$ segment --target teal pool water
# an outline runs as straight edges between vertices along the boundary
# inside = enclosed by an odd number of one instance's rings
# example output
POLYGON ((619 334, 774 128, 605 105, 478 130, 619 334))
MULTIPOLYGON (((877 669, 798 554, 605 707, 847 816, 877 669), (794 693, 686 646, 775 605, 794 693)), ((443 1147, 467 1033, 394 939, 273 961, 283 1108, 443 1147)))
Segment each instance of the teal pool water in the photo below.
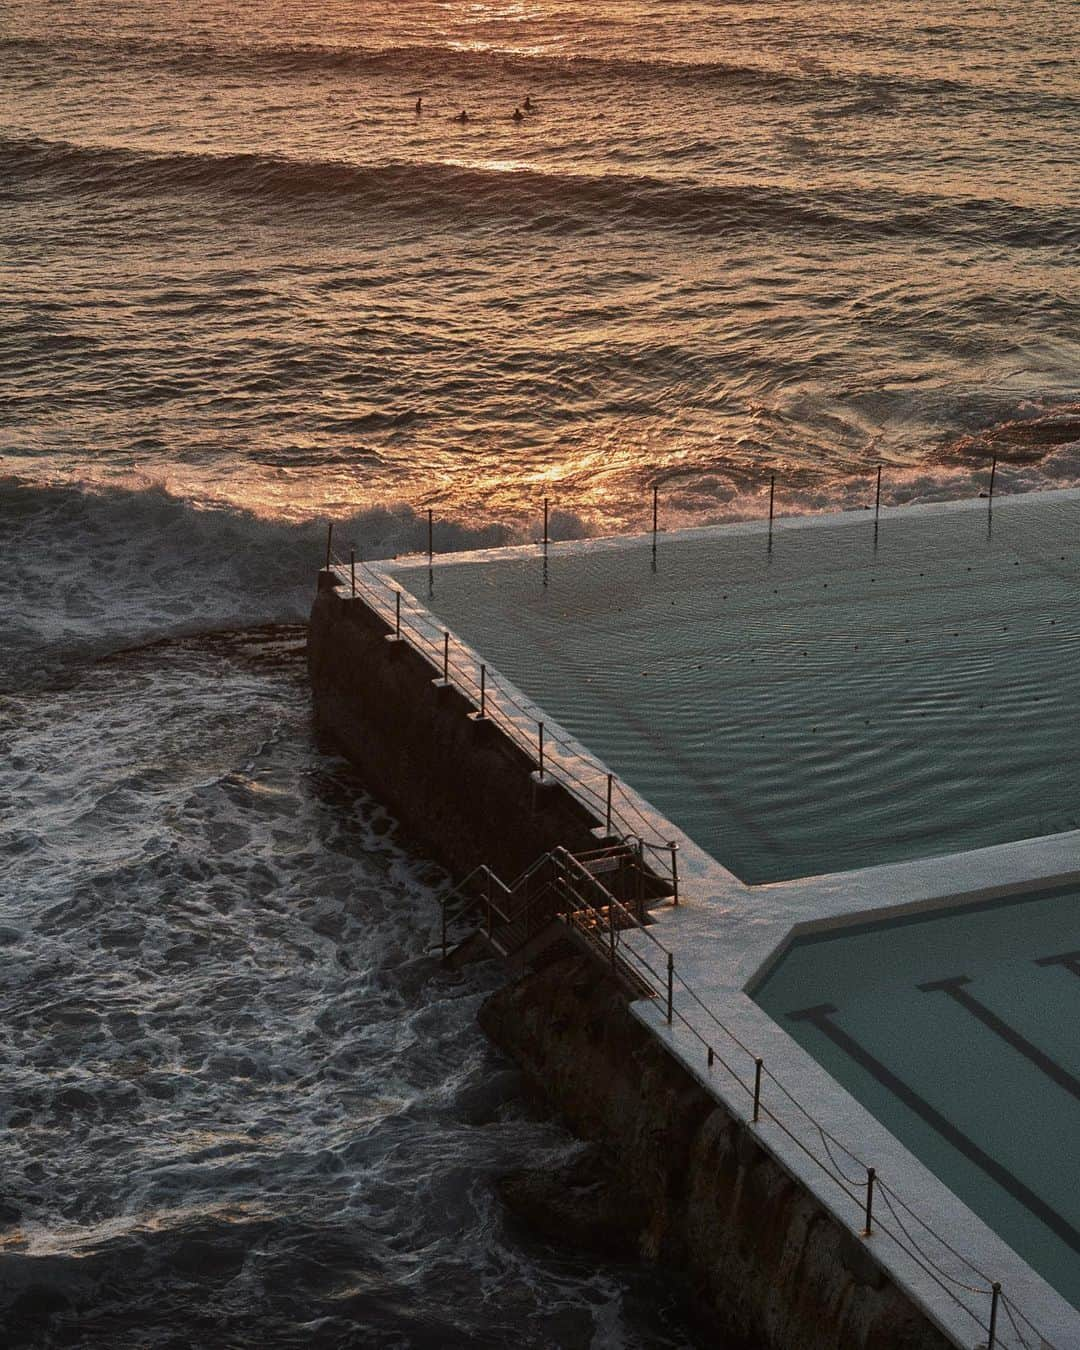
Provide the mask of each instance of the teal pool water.
POLYGON ((1080 556, 1080 503, 1071 493, 1037 500, 1004 499, 989 518, 985 508, 940 515, 894 513, 881 520, 776 530, 770 550, 765 535, 721 529, 699 538, 659 537, 655 558, 649 543, 441 565, 402 569, 397 576, 445 623, 726 867, 753 883, 952 852, 1080 827, 1080 556))
POLYGON ((1070 1301, 1080 1307, 1080 933, 1080 890, 1071 887, 997 903, 926 914, 798 938, 753 994, 758 1003, 961 1198, 1070 1301))

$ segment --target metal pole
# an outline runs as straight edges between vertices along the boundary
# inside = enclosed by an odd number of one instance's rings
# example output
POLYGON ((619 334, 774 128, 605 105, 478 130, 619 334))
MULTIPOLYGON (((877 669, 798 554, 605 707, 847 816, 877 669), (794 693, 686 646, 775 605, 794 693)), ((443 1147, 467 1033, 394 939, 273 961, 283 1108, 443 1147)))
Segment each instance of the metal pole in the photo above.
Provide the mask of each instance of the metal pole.
POLYGON ((446 906, 443 902, 442 909, 442 958, 445 962, 447 955, 447 925, 446 906))
POLYGON ((480 671, 480 713, 481 717, 486 717, 486 665, 481 664, 480 671))
POLYGON ((542 780, 544 775, 544 723, 539 721, 538 726, 539 775, 542 780))
POLYGON ((329 520, 327 528, 326 562, 325 570, 329 571, 331 566, 332 550, 333 522, 329 520))
POLYGON ((671 855, 671 866, 673 890, 673 905, 677 907, 679 904, 679 883, 677 861, 677 856, 678 846, 676 841, 672 840, 669 844, 671 855))
POLYGON ((395 592, 395 634, 396 638, 400 639, 401 617, 401 591, 395 592))
POLYGON ((669 951, 667 955, 667 1021, 669 1025, 672 1023, 673 1015, 673 954, 669 951))
POLYGON ((433 557, 433 511, 430 507, 427 511, 428 525, 428 550, 429 562, 433 557))
POLYGON ((867 1173, 865 1211, 865 1222, 863 1236, 869 1238, 872 1234, 872 1215, 873 1197, 876 1174, 875 1168, 868 1166, 867 1173))
POLYGON ((996 472, 996 455, 993 455, 992 461, 989 485, 988 498, 992 503, 994 491, 996 472))
POLYGON ((543 538, 542 542, 546 545, 549 541, 549 502, 547 497, 543 498, 543 538))
POLYGON ((882 467, 879 463, 877 467, 876 496, 875 497, 875 519, 878 517, 880 510, 881 486, 882 476, 882 467))
POLYGON ((609 938, 610 960, 613 972, 616 965, 616 933, 614 917, 610 903, 608 909, 608 918, 609 938))
POLYGON ((443 673, 444 682, 449 683, 449 655, 450 635, 449 631, 444 631, 444 650, 443 673))
POLYGON ((486 876, 486 897, 487 919, 487 932, 489 939, 492 933, 492 911, 491 888, 491 875, 489 871, 486 876))
POLYGON ((763 1060, 760 1058, 755 1058, 755 1077, 753 1107, 753 1114, 752 1119, 754 1123, 758 1123, 760 1112, 761 1083, 763 1066, 763 1060))
POLYGON ((606 833, 610 836, 612 828, 612 803, 613 781, 614 775, 610 773, 607 776, 606 801, 606 833))
POLYGON ((350 556, 351 592, 353 599, 356 595, 356 573, 355 568, 356 564, 355 553, 355 549, 350 549, 350 556))
POLYGON ((644 843, 640 834, 637 839, 637 869, 638 873, 637 886, 637 919, 642 922, 644 908, 644 843))
POLYGON ((1001 1292, 1001 1286, 1000 1282, 993 1282, 992 1287, 992 1298, 988 1336, 987 1350, 994 1350, 996 1343, 996 1331, 998 1308, 1001 1292))
POLYGON ((715 1053, 712 1047, 708 1047, 707 1059, 708 1067, 712 1067, 714 1063, 715 1053))
POLYGON ((658 531, 658 486, 654 484, 652 491, 653 500, 652 507, 652 532, 655 537, 658 531))
POLYGON ((771 474, 770 479, 769 502, 769 516, 770 530, 772 525, 774 517, 775 474, 771 474))

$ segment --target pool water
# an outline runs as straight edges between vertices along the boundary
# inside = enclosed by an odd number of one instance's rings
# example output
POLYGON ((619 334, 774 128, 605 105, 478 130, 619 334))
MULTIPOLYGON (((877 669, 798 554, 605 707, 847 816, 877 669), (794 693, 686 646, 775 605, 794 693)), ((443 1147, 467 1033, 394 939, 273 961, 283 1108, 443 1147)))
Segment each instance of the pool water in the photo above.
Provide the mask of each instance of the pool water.
POLYGON ((1063 492, 944 514, 894 512, 875 526, 872 518, 777 529, 773 536, 732 528, 617 547, 601 543, 570 551, 449 564, 402 569, 396 574, 432 612, 720 862, 749 883, 765 882, 958 851, 1080 827, 1080 565, 1080 499, 1063 492))
POLYGON ((827 931, 797 939, 754 991, 756 1001, 963 1200, 1070 1301, 1080 1307, 1080 1027, 1080 889, 1074 886, 998 902, 827 931))

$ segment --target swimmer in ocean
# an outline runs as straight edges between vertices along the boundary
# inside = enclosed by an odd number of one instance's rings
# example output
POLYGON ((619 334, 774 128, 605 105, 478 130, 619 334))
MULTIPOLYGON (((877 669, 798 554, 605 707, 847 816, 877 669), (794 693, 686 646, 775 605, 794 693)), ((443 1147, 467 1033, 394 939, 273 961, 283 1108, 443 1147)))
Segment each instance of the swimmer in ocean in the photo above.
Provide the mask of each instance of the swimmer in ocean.
POLYGON ((511 118, 516 122, 520 122, 524 120, 524 115, 519 107, 516 106, 511 118))
POLYGON ((422 100, 419 96, 416 100, 414 110, 416 114, 420 114, 422 110, 422 100))
POLYGON ((470 120, 466 110, 463 109, 459 114, 455 120, 460 123, 464 124, 470 120))
POLYGON ((531 100, 531 98, 527 93, 523 106, 527 112, 532 110, 534 106, 531 100))

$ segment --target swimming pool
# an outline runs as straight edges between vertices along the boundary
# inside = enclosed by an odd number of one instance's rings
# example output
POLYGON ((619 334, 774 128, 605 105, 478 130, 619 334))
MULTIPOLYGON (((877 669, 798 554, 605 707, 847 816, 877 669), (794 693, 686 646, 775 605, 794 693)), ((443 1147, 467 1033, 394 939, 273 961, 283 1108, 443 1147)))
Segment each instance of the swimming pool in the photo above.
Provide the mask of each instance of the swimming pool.
POLYGON ((1067 1298, 1080 1307, 1080 965, 1080 887, 1066 886, 962 907, 836 928, 797 937, 752 991, 757 1002, 925 1164, 1067 1298))
POLYGON ((844 518, 766 533, 759 527, 731 528, 610 546, 607 541, 428 566, 396 566, 393 574, 435 614, 719 861, 748 883, 759 883, 958 851, 1074 829, 1080 824, 1080 565, 1080 503, 1075 494, 1045 494, 952 513, 898 512, 880 520, 844 518))

